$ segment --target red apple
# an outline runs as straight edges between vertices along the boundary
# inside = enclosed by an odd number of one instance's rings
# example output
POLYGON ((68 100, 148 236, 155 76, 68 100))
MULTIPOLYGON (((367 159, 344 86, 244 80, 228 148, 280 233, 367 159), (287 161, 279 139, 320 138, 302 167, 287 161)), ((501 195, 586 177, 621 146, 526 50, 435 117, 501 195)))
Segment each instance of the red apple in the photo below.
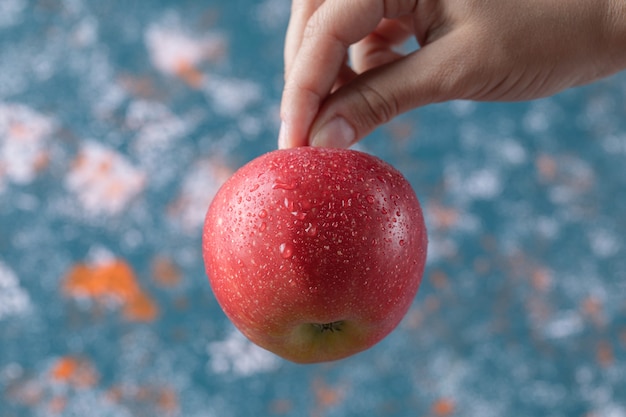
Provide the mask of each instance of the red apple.
POLYGON ((381 340, 396 327, 408 310, 421 282, 427 251, 427 234, 420 205, 410 184, 396 169, 374 156, 353 150, 301 147, 271 152, 252 161, 237 171, 219 190, 207 212, 203 234, 203 253, 207 274, 218 302, 236 327, 254 343, 282 357, 298 363, 307 363, 337 360, 367 349, 381 340))

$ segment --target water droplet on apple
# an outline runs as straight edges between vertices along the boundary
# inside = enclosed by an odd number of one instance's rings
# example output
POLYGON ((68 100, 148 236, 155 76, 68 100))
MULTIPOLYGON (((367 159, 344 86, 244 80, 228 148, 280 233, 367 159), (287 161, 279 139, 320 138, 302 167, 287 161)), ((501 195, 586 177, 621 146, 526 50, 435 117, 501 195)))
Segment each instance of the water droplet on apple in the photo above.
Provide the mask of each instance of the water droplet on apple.
POLYGON ((298 187, 297 186, 297 182, 294 180, 284 181, 279 179, 275 179, 272 188, 274 189, 293 190, 298 187))
POLYGON ((259 227, 259 231, 262 232, 264 232, 265 231, 267 226, 266 222, 262 222, 259 227))
POLYGON ((366 199, 369 204, 374 204, 375 202, 375 197, 372 195, 368 195, 367 194, 366 199))
POLYGON ((286 259, 290 258, 293 254, 293 247, 291 244, 287 243, 282 243, 279 247, 279 251, 281 255, 284 259, 286 259))
POLYGON ((284 205, 287 209, 288 211, 293 212, 294 212, 294 202, 292 201, 287 198, 285 198, 284 201, 284 205))
POLYGON ((400 240, 399 243, 400 246, 405 246, 405 242, 404 240, 400 240))
POLYGON ((258 184, 254 184, 249 190, 250 192, 254 192, 255 191, 260 187, 260 184, 256 183, 258 184))
POLYGON ((311 237, 315 237, 316 236, 318 232, 317 227, 316 225, 312 223, 308 223, 306 228, 305 231, 306 234, 311 237))
POLYGON ((265 209, 261 209, 258 214, 259 217, 262 218, 266 218, 267 216, 267 211, 265 209))

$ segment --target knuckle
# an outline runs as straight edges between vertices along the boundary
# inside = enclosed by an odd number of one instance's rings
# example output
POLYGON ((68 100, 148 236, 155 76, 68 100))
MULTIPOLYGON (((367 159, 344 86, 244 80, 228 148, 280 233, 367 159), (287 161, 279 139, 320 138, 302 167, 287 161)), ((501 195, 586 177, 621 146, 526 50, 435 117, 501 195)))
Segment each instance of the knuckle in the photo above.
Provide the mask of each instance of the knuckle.
POLYGON ((397 100, 391 95, 387 95, 383 94, 373 87, 363 82, 354 86, 354 90, 358 97, 358 100, 362 102, 364 106, 360 106, 361 110, 358 115, 357 123, 366 126, 380 125, 388 122, 398 114, 399 108, 397 100))

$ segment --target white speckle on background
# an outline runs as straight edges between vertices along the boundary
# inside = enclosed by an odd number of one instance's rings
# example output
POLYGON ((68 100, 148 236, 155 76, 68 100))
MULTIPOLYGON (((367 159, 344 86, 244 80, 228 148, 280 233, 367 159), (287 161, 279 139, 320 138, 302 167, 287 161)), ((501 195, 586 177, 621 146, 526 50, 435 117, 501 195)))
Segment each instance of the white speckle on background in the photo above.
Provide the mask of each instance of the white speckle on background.
POLYGON ((0 192, 3 188, 4 176, 10 181, 19 184, 26 184, 32 182, 38 173, 47 164, 48 152, 47 148, 50 141, 50 136, 56 127, 53 120, 24 105, 0 103, 0 192))
POLYGON ((93 245, 89 250, 86 258, 91 265, 96 265, 98 266, 103 265, 110 264, 116 261, 116 257, 111 250, 103 246, 99 245, 93 245))
POLYGON ((15 25, 21 21, 23 13, 27 6, 27 0, 3 0, 0 3, 0 28, 6 28, 15 25))
POLYGON ((477 106, 475 102, 467 100, 454 100, 449 103, 450 108, 455 115, 459 117, 471 115, 475 110, 477 106))
POLYGON ((592 251, 597 257, 606 258, 615 255, 621 250, 621 243, 617 235, 613 232, 609 230, 596 228, 589 232, 589 240, 592 251))
POLYGON ((179 194, 171 206, 170 215, 187 230, 194 230, 203 224, 207 209, 220 187, 232 174, 232 170, 216 159, 206 159, 197 162, 185 177, 179 194))
POLYGON ((94 141, 85 141, 68 174, 65 179, 65 185, 78 199, 82 206, 92 215, 103 214, 118 214, 126 207, 130 200, 143 190, 146 180, 144 173, 132 165, 128 159, 121 154, 94 141))
POLYGON ((479 199, 491 199, 500 194, 502 187, 500 179, 494 170, 487 169, 483 169, 470 174, 465 181, 465 185, 467 192, 473 197, 479 199))
POLYGON ((530 108, 524 116, 522 122, 526 131, 532 134, 538 134, 547 131, 557 118, 560 109, 554 105, 550 99, 540 99, 530 103, 530 108))
POLYGON ((204 91, 213 103, 215 112, 225 116, 239 117, 242 112, 251 105, 259 101, 262 97, 262 90, 259 84, 245 79, 225 78, 219 78, 213 77, 205 86, 204 91))
POLYGON ((163 152, 176 141, 184 137, 188 134, 197 123, 197 118, 193 115, 189 115, 180 117, 174 114, 162 103, 154 101, 140 100, 130 102, 126 115, 126 125, 136 132, 133 147, 139 158, 148 155, 163 152))
POLYGON ((549 125, 549 120, 546 114, 540 111, 529 111, 525 116, 523 120, 524 125, 527 130, 534 133, 539 133, 544 131, 548 129, 549 125))
POLYGON ((458 252, 458 245, 454 240, 449 238, 444 238, 434 237, 429 239, 428 245, 427 264, 432 264, 442 260, 440 259, 449 259, 454 257, 458 252))
POLYGON ((90 46, 95 44, 98 39, 98 22, 94 17, 89 16, 84 18, 78 22, 72 33, 72 39, 76 46, 81 47, 85 47, 90 46))
POLYGON ((545 324, 544 331, 546 337, 556 339, 565 338, 579 333, 583 330, 584 326, 583 320, 577 312, 573 311, 562 311, 554 318, 550 320, 545 324))
POLYGON ((626 155, 626 134, 616 134, 614 135, 607 135, 602 141, 602 145, 605 151, 610 154, 619 154, 626 155))
POLYGON ((525 148, 519 144, 519 142, 513 139, 509 138, 500 140, 497 144, 497 148, 499 152, 502 159, 508 163, 517 165, 526 162, 527 158, 527 153, 525 148))
POLYGON ((153 65, 164 74, 178 76, 185 71, 200 64, 204 61, 214 59, 221 55, 225 47, 224 38, 218 34, 207 33, 200 37, 194 37, 175 23, 162 25, 156 24, 149 27, 145 34, 145 42, 153 65))
POLYGON ((599 409, 595 411, 592 415, 596 415, 600 417, 626 417, 626 409, 618 404, 612 403, 608 403, 599 409))
POLYGON ((540 235, 545 238, 552 239, 557 237, 559 233, 560 229, 560 224, 557 220, 552 217, 544 216, 539 216, 533 220, 535 228, 540 235))
POLYGON ((30 298, 27 292, 19 285, 19 281, 13 270, 1 261, 0 262, 0 320, 8 317, 21 315, 31 310, 32 306, 30 298))
POLYGON ((563 386, 559 384, 551 383, 539 380, 536 380, 522 389, 521 396, 529 401, 529 403, 540 405, 547 407, 554 407, 562 403, 563 399, 567 397, 567 389, 563 386))
POLYGON ((255 9, 254 15, 261 26, 268 30, 273 30, 282 28, 288 20, 291 8, 289 0, 263 0, 255 9))
POLYGON ((248 340, 238 330, 233 330, 225 340, 216 342, 208 343, 207 350, 210 356, 208 367, 212 372, 220 374, 231 373, 237 376, 249 376, 261 372, 268 372, 277 369, 280 365, 280 360, 273 354, 257 346, 248 340))

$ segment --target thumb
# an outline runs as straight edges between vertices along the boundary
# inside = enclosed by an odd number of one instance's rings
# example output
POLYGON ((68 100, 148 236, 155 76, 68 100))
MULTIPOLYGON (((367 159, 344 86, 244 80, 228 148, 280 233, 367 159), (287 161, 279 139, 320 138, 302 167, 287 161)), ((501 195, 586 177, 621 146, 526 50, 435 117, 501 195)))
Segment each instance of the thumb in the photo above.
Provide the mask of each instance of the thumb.
POLYGON ((347 148, 381 125, 389 121, 398 115, 414 108, 431 103, 461 98, 468 93, 462 89, 467 87, 467 78, 471 76, 471 50, 467 49, 464 34, 451 32, 438 40, 400 59, 362 73, 330 95, 324 103, 312 125, 309 141, 310 146, 347 148))

